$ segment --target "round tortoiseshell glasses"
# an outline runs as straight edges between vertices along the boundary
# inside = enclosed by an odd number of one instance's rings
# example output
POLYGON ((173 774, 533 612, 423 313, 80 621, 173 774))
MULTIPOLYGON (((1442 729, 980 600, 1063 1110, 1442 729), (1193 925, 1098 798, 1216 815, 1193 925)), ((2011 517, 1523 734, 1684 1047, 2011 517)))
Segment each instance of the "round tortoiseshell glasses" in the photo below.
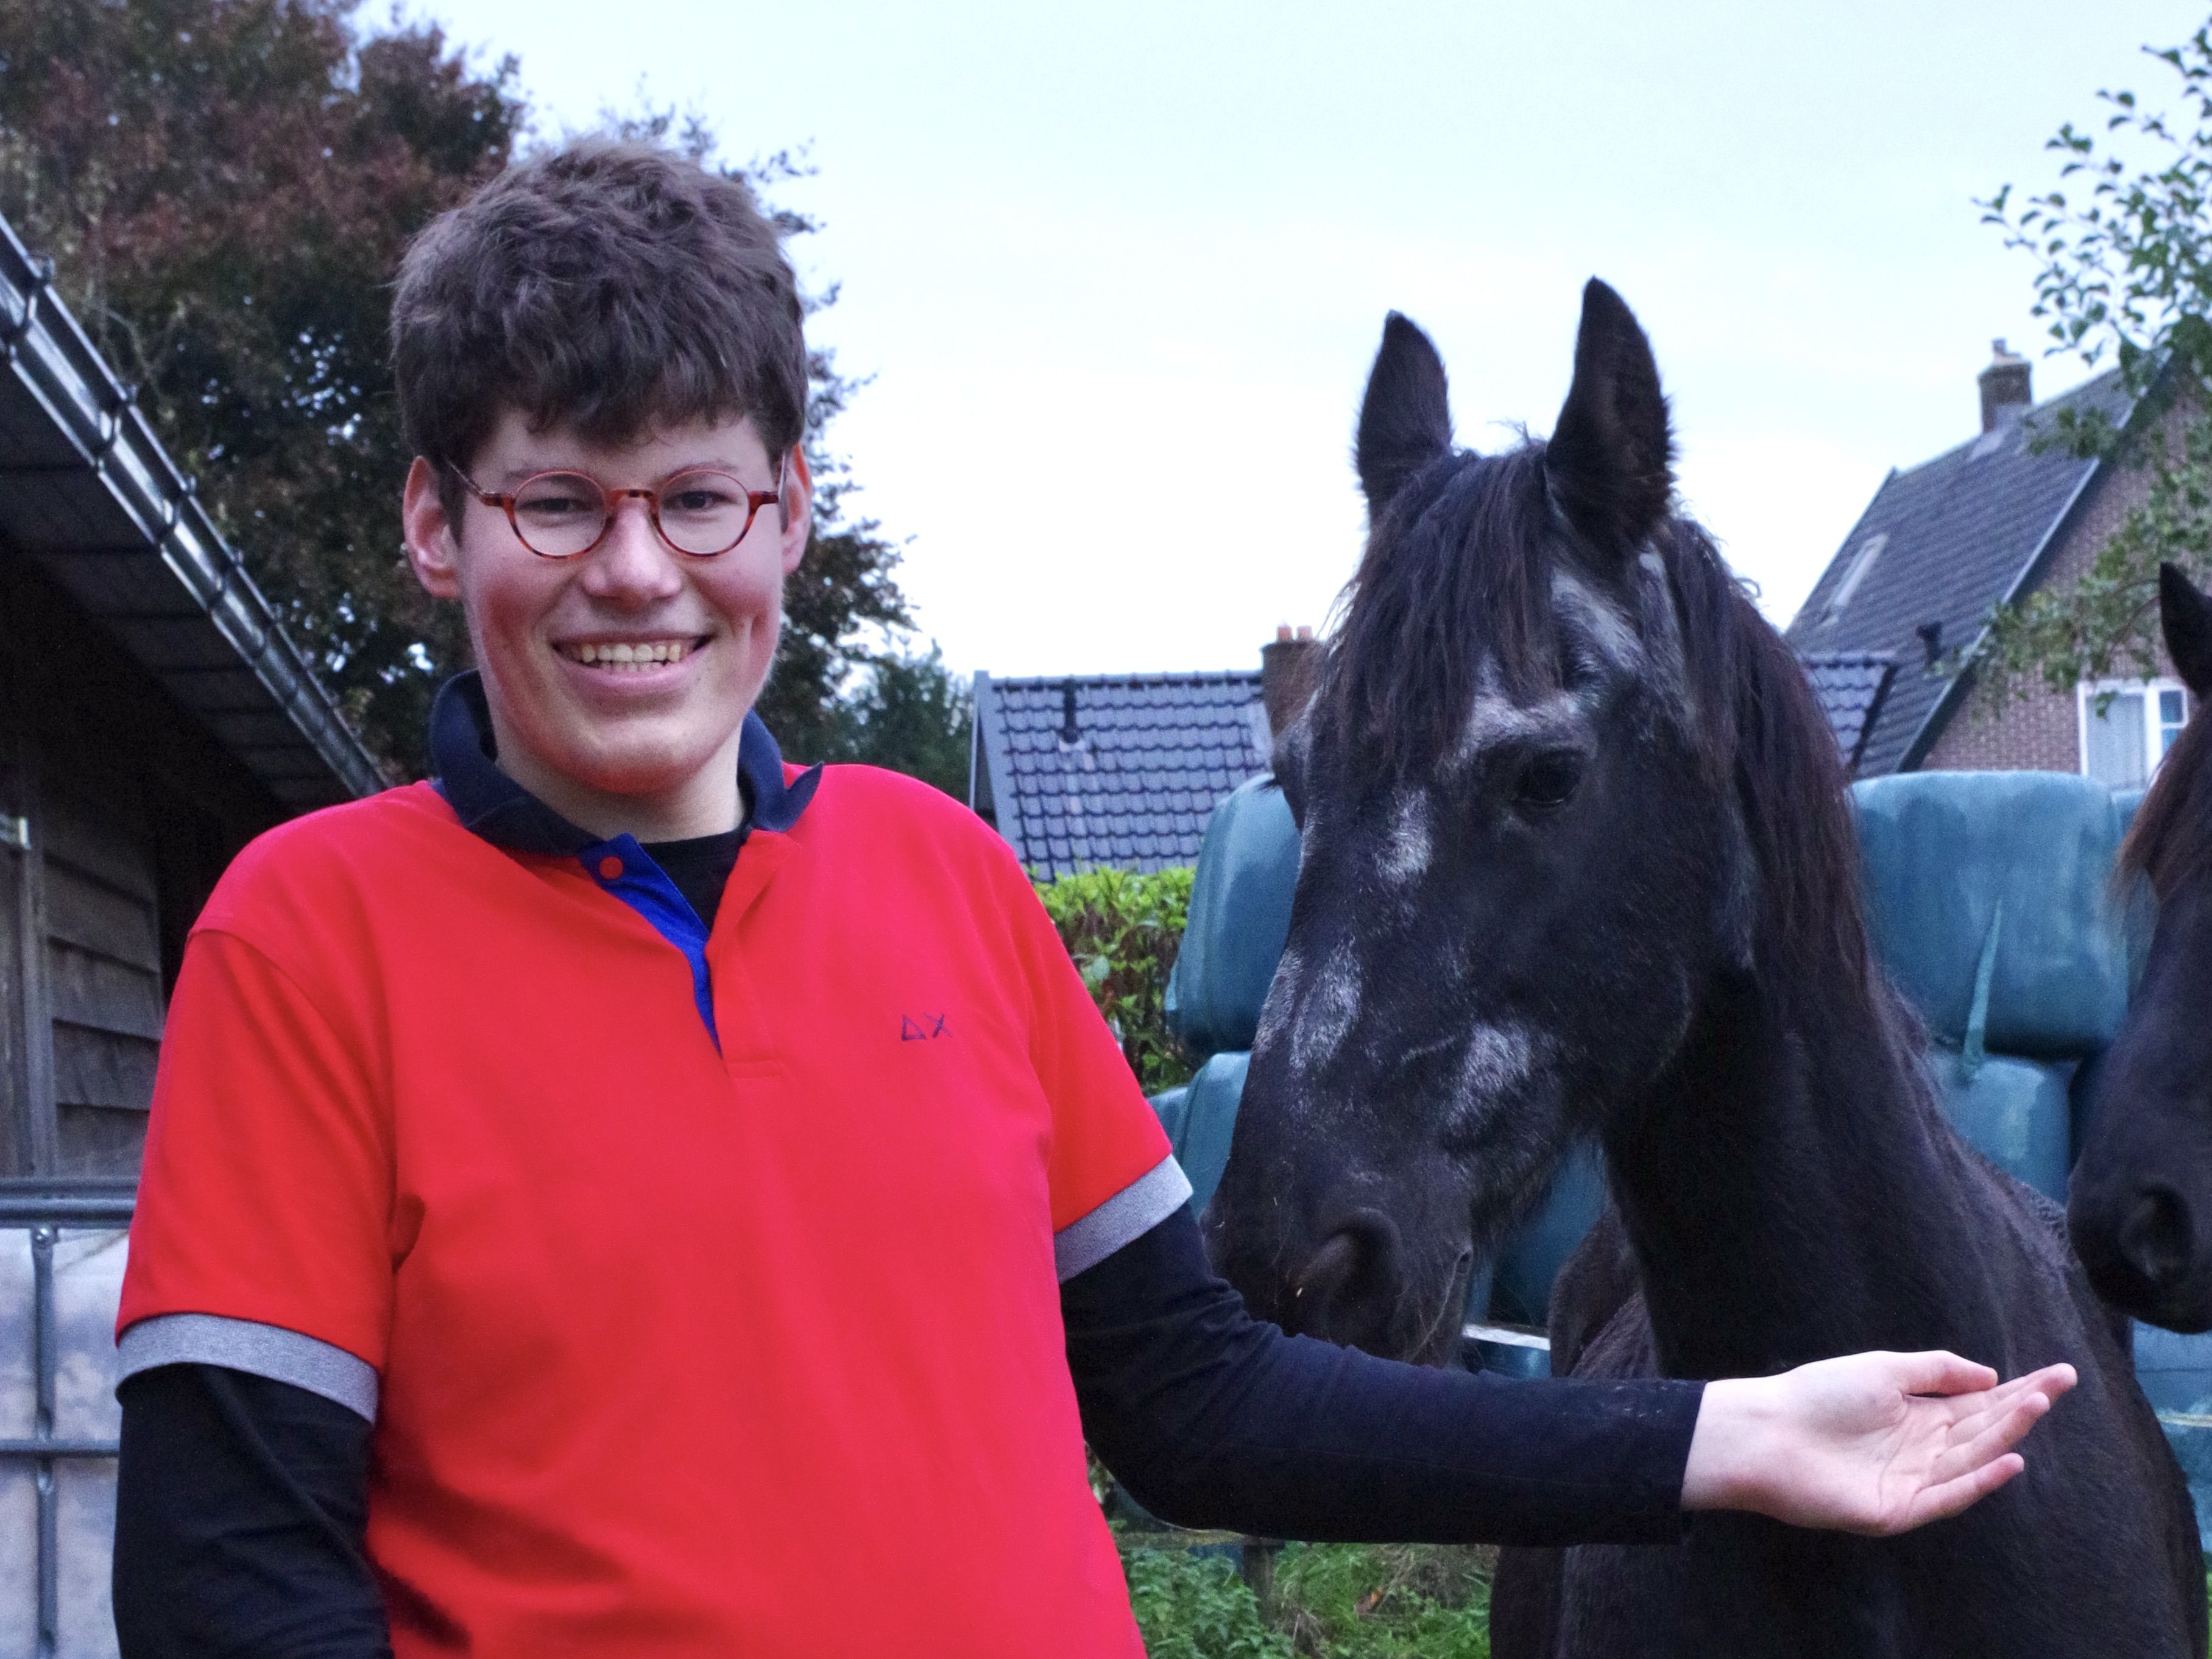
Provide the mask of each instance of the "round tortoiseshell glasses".
POLYGON ((672 550, 694 558, 709 558, 731 551, 747 536, 760 509, 776 504, 783 489, 788 456, 779 464, 777 484, 772 490, 752 490, 733 475, 718 469, 689 469, 672 476, 656 487, 611 488, 580 471, 559 470, 533 474, 507 494, 485 490, 455 467, 453 475, 481 502, 503 510, 518 539, 532 552, 547 559, 567 559, 589 552, 604 540, 624 498, 642 499, 653 529, 672 550))

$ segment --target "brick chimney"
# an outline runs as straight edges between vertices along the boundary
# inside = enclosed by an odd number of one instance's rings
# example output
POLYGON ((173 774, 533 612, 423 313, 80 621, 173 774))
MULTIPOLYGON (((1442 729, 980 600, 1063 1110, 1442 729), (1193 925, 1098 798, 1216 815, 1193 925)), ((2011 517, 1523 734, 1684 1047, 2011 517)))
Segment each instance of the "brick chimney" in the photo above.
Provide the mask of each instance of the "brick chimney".
POLYGON ((1295 631, 1286 624, 1279 626, 1275 640, 1263 647, 1261 653, 1261 692, 1271 737, 1279 735, 1303 710, 1312 692, 1322 646, 1310 626, 1299 626, 1295 631))
POLYGON ((1992 362, 1977 376, 1980 396, 1982 429, 1985 434, 2015 418, 2032 405, 2032 366, 2027 359, 2008 352, 2004 338, 1994 339, 1992 362))

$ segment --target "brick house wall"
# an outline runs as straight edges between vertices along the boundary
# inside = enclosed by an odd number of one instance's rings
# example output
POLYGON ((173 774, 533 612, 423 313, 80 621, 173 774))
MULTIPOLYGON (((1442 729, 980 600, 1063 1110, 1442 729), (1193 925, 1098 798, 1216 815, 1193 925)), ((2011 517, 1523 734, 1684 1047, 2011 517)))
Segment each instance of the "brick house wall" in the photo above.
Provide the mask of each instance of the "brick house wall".
MULTIPOLYGON (((1997 770, 2034 769, 2080 773, 2083 768, 2076 693, 2051 691, 2039 680, 2022 695, 1998 707, 1971 686, 1944 726, 1918 769, 1997 770)), ((2147 471, 2123 467, 2103 475, 2052 556, 2039 587, 2069 586, 2084 574, 2131 508, 2143 499, 2149 483, 2147 471)), ((2178 407, 2164 419, 2169 447, 2179 452, 2184 411, 2178 407)), ((2158 651, 2160 676, 2174 673, 2161 643, 2158 651)))

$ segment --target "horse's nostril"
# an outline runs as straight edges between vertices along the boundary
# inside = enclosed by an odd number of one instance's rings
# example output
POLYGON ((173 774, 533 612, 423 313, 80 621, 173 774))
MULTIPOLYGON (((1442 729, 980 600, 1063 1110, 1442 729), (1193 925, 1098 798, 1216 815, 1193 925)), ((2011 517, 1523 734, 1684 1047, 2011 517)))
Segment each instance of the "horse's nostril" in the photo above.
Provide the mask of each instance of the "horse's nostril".
POLYGON ((1402 1242, 1395 1224, 1378 1212, 1361 1210, 1344 1218, 1300 1269, 1293 1279, 1290 1325, 1293 1329, 1343 1343, 1380 1350, 1402 1289, 1402 1242))
POLYGON ((2119 1227, 2117 1240, 2119 1255, 2149 1285, 2162 1286, 2185 1275, 2194 1255, 2193 1227, 2188 1205, 2177 1190, 2160 1185, 2142 1190, 2119 1227))
POLYGON ((1327 1307, 1334 1301, 1343 1287, 1359 1274, 1360 1247, 1354 1235, 1346 1231, 1333 1234, 1310 1258, 1298 1275, 1292 1293, 1303 1313, 1327 1307))

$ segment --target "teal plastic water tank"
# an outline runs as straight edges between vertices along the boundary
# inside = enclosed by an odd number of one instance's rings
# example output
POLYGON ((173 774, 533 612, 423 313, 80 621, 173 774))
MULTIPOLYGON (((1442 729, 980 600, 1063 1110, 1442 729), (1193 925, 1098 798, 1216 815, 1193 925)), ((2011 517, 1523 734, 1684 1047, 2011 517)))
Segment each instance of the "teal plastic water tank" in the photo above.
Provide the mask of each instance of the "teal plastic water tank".
POLYGON ((2154 1410, 2188 1480, 2201 1534, 2212 1540, 2212 1334, 2182 1335, 2137 1322, 2133 1330, 2136 1379, 2154 1410))
POLYGON ((1230 1052, 1211 1055, 1187 1086, 1176 1128, 1170 1130, 1170 1141, 1177 1160, 1194 1188, 1190 1203, 1194 1212, 1202 1212, 1218 1185, 1229 1153, 1237 1112, 1249 1065, 1249 1052, 1230 1052))
POLYGON ((1488 1310, 1492 1320, 1542 1328, 1546 1324, 1549 1296, 1558 1272, 1601 1213, 1607 1198, 1602 1158, 1594 1147, 1578 1150, 1562 1165, 1544 1201, 1501 1249, 1496 1265, 1488 1310))
POLYGON ((2077 1059, 2109 1045, 2124 1020, 2129 979, 2122 919, 2108 884, 2118 842, 2119 819, 2111 792, 2091 779, 2055 773, 1929 773, 1902 774, 1858 783, 1852 790, 1870 934, 1882 963, 1940 1041, 1963 1045, 1986 946, 1996 938, 1993 970, 1987 975, 1985 1041, 1989 1050, 2038 1058, 2077 1059))
POLYGON ((1987 1055, 1978 1068, 1970 1068, 1960 1054, 1939 1048, 1928 1058, 1939 1102, 1954 1127, 1968 1144, 2015 1178, 2063 1204, 2072 1152, 2073 1122, 2069 1089, 2075 1066, 2068 1060, 2039 1062, 2006 1055, 1987 1055))
POLYGON ((1169 1026, 1187 1048, 1200 1055, 1251 1048, 1261 1006, 1285 945, 1298 864, 1298 836, 1287 805, 1270 780, 1255 778, 1222 799, 1209 819, 1194 881, 1188 923, 1165 995, 1169 1026))

